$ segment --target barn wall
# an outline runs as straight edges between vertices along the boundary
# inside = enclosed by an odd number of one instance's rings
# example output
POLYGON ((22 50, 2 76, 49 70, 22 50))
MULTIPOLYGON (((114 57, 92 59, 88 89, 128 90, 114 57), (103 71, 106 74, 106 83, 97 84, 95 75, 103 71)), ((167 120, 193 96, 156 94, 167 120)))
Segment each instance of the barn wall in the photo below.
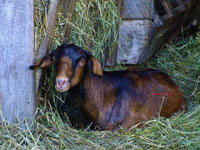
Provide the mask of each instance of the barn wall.
POLYGON ((189 30, 195 20, 198 24, 200 21, 200 0, 171 0, 167 1, 155 0, 122 0, 122 6, 121 13, 122 23, 119 29, 119 36, 117 54, 117 62, 124 64, 140 64, 144 62, 160 49, 167 43, 183 32, 184 31, 189 30))
POLYGON ((122 6, 121 13, 122 23, 119 30, 118 50, 117 53, 117 63, 128 64, 137 64, 143 52, 146 47, 148 40, 153 28, 155 27, 155 25, 153 21, 155 11, 154 10, 154 1, 152 0, 122 0, 122 6))
POLYGON ((0 1, 0 64, 0 112, 1 110, 0 120, 5 120, 11 123, 17 123, 26 118, 29 124, 30 124, 33 117, 35 113, 35 91, 34 76, 34 72, 29 70, 29 65, 33 64, 34 54, 34 34, 33 11, 33 0, 14 0, 7 0, 5 1, 0 1))

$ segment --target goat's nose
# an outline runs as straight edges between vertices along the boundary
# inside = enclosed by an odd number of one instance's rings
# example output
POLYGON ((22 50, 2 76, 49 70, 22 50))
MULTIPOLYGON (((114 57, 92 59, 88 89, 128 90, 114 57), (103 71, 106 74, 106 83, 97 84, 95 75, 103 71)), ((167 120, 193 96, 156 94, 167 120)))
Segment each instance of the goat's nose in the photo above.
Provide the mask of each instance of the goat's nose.
POLYGON ((67 82, 67 80, 65 79, 56 79, 57 84, 61 87, 63 87, 67 82))

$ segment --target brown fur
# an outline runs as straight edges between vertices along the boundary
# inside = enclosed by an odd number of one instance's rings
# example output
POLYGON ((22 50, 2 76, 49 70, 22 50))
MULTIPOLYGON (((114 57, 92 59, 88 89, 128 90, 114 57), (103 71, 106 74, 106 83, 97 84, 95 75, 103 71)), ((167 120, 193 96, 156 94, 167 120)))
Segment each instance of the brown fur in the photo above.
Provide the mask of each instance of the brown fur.
POLYGON ((57 77, 71 77, 72 75, 72 63, 71 59, 66 56, 63 56, 60 60, 57 71, 57 77))
MULTIPOLYGON (((71 87, 69 91, 76 97, 83 113, 88 122, 92 122, 96 125, 105 130, 118 130, 120 125, 121 126, 128 129, 137 124, 158 116, 169 117, 175 113, 180 112, 186 112, 186 105, 182 95, 179 89, 169 76, 157 70, 132 68, 125 71, 106 72, 102 72, 101 68, 95 57, 82 50, 77 46, 71 45, 65 45, 64 48, 59 48, 60 50, 55 53, 60 55, 56 68, 57 68, 56 77, 62 76, 70 78, 71 87), (59 54, 64 50, 64 55, 59 54)), ((38 67, 40 66, 31 66, 31 68, 38 67)))
POLYGON ((84 70, 85 64, 86 63, 85 60, 81 60, 78 64, 73 77, 71 81, 72 86, 74 86, 78 84, 79 82, 80 84, 80 81, 82 78, 84 74, 84 70))

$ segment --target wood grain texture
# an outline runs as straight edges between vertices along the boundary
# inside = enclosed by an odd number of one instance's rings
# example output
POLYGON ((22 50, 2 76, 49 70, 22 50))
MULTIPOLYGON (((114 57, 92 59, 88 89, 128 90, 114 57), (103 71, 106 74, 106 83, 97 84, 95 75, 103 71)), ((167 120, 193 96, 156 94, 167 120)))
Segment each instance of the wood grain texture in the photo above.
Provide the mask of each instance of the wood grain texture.
POLYGON ((154 15, 154 0, 122 0, 122 8, 121 13, 123 21, 124 20, 132 20, 149 19, 153 19, 154 15))
MULTIPOLYGON (((11 123, 17 123, 25 119, 26 119, 29 125, 31 124, 33 117, 35 113, 35 94, 34 73, 29 70, 29 65, 33 64, 34 54, 34 38, 33 7, 33 0, 25 0, 7 0, 5 1, 0 1, 0 64, 0 110, 2 115, 0 115, 0 120, 5 120, 11 123)), ((24 120, 21 125, 25 127, 24 120)))
POLYGON ((165 10, 170 17, 173 17, 174 16, 173 9, 173 8, 169 0, 160 0, 162 4, 165 9, 165 10))
POLYGON ((146 47, 151 30, 155 27, 155 25, 152 21, 148 20, 124 20, 122 23, 121 28, 120 26, 118 45, 117 61, 118 63, 129 64, 137 64, 141 55, 142 54, 145 47, 146 47))
POLYGON ((167 13, 166 15, 161 17, 161 19, 163 23, 163 25, 157 28, 153 29, 152 30, 151 35, 149 36, 147 45, 143 51, 143 52, 138 62, 138 63, 142 63, 146 61, 149 58, 156 52, 162 48, 167 43, 183 32, 189 29, 193 21, 196 20, 200 22, 200 1, 198 0, 194 0, 190 1, 184 1, 187 9, 186 9, 183 13, 182 8, 178 7, 175 9, 174 10, 175 17, 169 17, 167 13))
MULTIPOLYGON (((170 41, 175 37, 179 35, 184 31, 188 30, 194 20, 199 21, 200 23, 200 1, 198 0, 156 0, 155 1, 154 19, 142 18, 137 18, 122 20, 122 24, 120 27, 118 46, 117 57, 117 62, 125 64, 140 64, 144 62, 149 58, 156 52, 161 49, 164 45, 170 41)), ((138 8, 142 8, 144 4, 141 4, 147 1, 140 1, 141 3, 137 1, 122 0, 131 6, 132 4, 132 8, 136 13, 138 8), (136 3, 142 5, 136 8, 136 3)), ((142 13, 137 13, 139 17, 142 13)), ((133 15, 134 17, 134 12, 133 15)))

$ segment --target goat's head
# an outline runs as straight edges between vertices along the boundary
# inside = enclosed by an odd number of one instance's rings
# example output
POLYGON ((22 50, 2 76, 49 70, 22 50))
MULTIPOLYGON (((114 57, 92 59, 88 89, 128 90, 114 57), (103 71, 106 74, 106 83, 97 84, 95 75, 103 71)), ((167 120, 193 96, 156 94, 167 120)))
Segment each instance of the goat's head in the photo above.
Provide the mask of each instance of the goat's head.
POLYGON ((93 56, 88 52, 75 45, 71 45, 63 44, 51 53, 43 57, 42 59, 35 63, 35 65, 31 66, 30 65, 30 69, 40 68, 45 68, 53 64, 54 64, 55 68, 55 72, 54 76, 55 80, 55 86, 56 90, 60 92, 64 92, 80 83, 83 77, 87 66, 90 72, 94 75, 102 76, 102 71, 100 65, 95 57, 93 56))

